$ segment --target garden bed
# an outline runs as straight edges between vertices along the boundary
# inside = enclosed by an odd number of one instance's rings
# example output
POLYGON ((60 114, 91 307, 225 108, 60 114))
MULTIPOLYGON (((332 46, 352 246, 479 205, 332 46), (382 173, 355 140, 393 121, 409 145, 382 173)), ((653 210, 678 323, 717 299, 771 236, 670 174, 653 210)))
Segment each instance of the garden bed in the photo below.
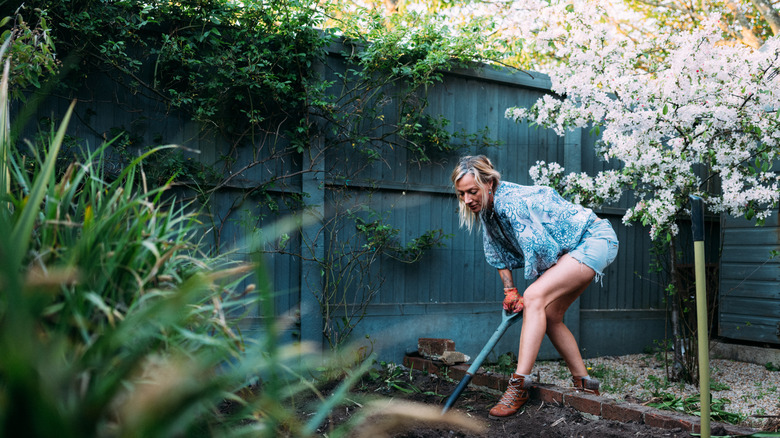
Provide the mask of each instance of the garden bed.
MULTIPOLYGON (((436 415, 418 410, 412 414, 381 416, 382 408, 372 415, 366 407, 375 399, 389 400, 394 403, 417 402, 434 408, 430 412, 438 412, 457 384, 456 380, 416 369, 393 365, 389 365, 366 377, 357 385, 347 404, 336 409, 318 432, 323 435, 327 434, 337 426, 364 416, 370 417, 367 421, 357 422, 352 434, 356 437, 377 436, 377 430, 386 431, 385 436, 410 437, 630 437, 691 437, 691 432, 677 423, 669 422, 662 415, 658 420, 663 427, 654 427, 639 420, 626 418, 622 421, 582 412, 571 405, 555 400, 546 401, 539 397, 538 389, 522 411, 511 417, 499 420, 489 419, 487 413, 500 396, 498 391, 470 386, 459 398, 454 409, 472 423, 484 427, 482 432, 466 431, 447 425, 428 424, 437 420, 436 415)), ((750 430, 713 424, 712 436, 723 436, 750 432, 750 430)), ((670 413, 668 418, 674 418, 675 414, 670 413)), ((582 395, 586 399, 594 396, 582 395)), ((568 390, 557 388, 564 393, 568 390)))

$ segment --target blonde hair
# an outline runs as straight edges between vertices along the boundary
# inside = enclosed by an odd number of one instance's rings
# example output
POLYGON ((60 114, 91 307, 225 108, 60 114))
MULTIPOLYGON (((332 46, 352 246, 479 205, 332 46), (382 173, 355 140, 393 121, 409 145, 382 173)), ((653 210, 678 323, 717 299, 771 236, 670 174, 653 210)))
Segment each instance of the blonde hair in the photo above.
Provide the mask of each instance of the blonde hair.
MULTIPOLYGON (((476 184, 482 192, 482 201, 483 211, 488 205, 489 196, 488 193, 492 182, 492 189, 496 190, 500 182, 500 173, 494 169, 493 163, 485 155, 478 155, 476 156, 465 156, 461 158, 452 173, 451 178, 454 187, 466 174, 472 174, 476 184)), ((459 212, 460 226, 465 227, 471 231, 478 215, 470 210, 461 197, 458 197, 459 203, 459 212)))

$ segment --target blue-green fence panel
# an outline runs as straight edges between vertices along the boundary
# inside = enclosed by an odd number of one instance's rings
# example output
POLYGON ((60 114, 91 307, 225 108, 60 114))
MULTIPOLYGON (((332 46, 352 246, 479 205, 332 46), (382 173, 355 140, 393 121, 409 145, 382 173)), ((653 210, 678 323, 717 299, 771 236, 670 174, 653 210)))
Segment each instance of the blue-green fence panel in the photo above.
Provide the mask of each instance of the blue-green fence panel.
POLYGON ((778 213, 776 209, 763 227, 756 227, 755 221, 724 215, 723 226, 723 250, 720 269, 720 285, 718 309, 718 334, 726 338, 776 344, 780 344, 780 259, 775 255, 780 249, 780 228, 778 224, 778 213))
MULTIPOLYGON (((493 159, 504 180, 530 185, 528 169, 538 161, 557 162, 571 170, 592 173, 617 163, 602 163, 593 152, 594 138, 584 129, 561 138, 552 131, 504 119, 506 107, 531 105, 551 88, 545 75, 482 67, 445 73, 443 80, 432 85, 418 98, 427 100, 426 113, 434 119, 448 119, 450 132, 482 133, 502 144, 495 147, 471 145, 459 151, 430 151, 431 162, 421 161, 401 143, 379 149, 377 162, 368 160, 365 153, 370 145, 345 143, 324 151, 324 158, 313 161, 272 133, 243 139, 239 145, 206 130, 178 112, 171 112, 151 96, 132 96, 99 75, 81 91, 76 120, 71 127, 71 134, 95 146, 115 130, 126 129, 134 140, 133 147, 170 143, 184 146, 182 159, 212 166, 228 183, 220 187, 206 186, 185 193, 209 195, 201 213, 208 228, 203 241, 238 260, 252 260, 251 250, 241 245, 259 229, 267 231, 272 223, 303 207, 315 220, 300 233, 292 232, 284 252, 270 244, 264 265, 272 277, 278 314, 291 314, 302 308, 300 327, 293 324, 285 334, 286 340, 309 339, 324 343, 317 299, 323 294, 323 269, 318 263, 289 253, 306 256, 310 250, 324 257, 354 240, 357 250, 364 242, 355 237, 355 219, 345 215, 346 209, 365 222, 378 217, 399 232, 394 238, 404 246, 428 230, 440 229, 446 236, 442 246, 429 250, 415 264, 384 256, 370 266, 370 276, 339 290, 353 303, 373 281, 378 287, 370 304, 358 312, 366 315, 354 329, 352 339, 370 343, 384 360, 400 361, 402 353, 415 349, 418 337, 445 337, 454 339, 459 350, 475 355, 499 323, 502 290, 498 275, 484 260, 481 231, 459 228, 456 201, 449 177, 460 154, 484 153, 493 159), (257 190, 270 179, 277 182, 267 190, 257 190)), ((616 205, 606 206, 596 212, 614 225, 622 245, 617 260, 608 269, 602 283, 590 286, 565 317, 587 355, 637 353, 664 336, 663 286, 649 268, 652 259, 647 229, 639 226, 626 227, 620 222, 628 202, 627 198, 616 205)), ((369 106, 384 117, 372 126, 374 136, 390 131, 399 119, 398 101, 392 97, 402 89, 403 83, 387 87, 369 106)), ((337 46, 317 69, 325 80, 332 80, 334 94, 350 82, 339 82, 349 69, 337 46)), ((247 309, 240 327, 247 336, 263 328, 256 309, 247 309)), ((515 351, 520 328, 516 324, 497 347, 496 352, 515 351)), ((63 114, 68 102, 54 98, 39 109, 38 114, 63 114)), ((321 132, 312 138, 311 152, 321 143, 335 140, 326 122, 320 121, 321 132)), ((556 357, 553 348, 546 342, 539 357, 556 357)), ((356 108, 348 96, 339 102, 347 112, 356 108)), ((518 270, 514 277, 520 289, 528 285, 518 270)), ((258 279, 247 278, 246 287, 258 279)))
MULTIPOLYGON (((402 148, 384 151, 382 163, 362 174, 360 179, 374 189, 371 196, 365 196, 365 206, 386 216, 388 222, 402 231, 399 236, 403 244, 429 229, 440 229, 451 236, 444 247, 430 251, 416 264, 405 265, 393 260, 382 261, 380 273, 384 279, 381 290, 354 333, 356 340, 368 334, 374 347, 382 352, 383 357, 397 359, 404 352, 415 349, 418 337, 452 337, 461 351, 474 355, 492 333, 500 311, 503 294, 498 275, 484 260, 481 230, 466 231, 458 226, 457 204, 449 178, 453 167, 461 154, 485 153, 494 161, 504 180, 530 185, 528 169, 538 161, 565 163, 572 156, 581 157, 576 170, 600 170, 606 164, 593 165, 592 141, 582 139, 574 143, 583 150, 566 150, 566 139, 549 130, 516 123, 504 118, 506 108, 516 105, 530 105, 549 90, 549 81, 542 75, 531 78, 524 74, 485 68, 446 74, 443 82, 428 88, 426 112, 434 118, 442 117, 450 121, 452 131, 476 132, 485 130, 488 136, 501 141, 501 147, 470 147, 458 152, 438 154, 430 165, 411 162, 410 153, 402 148)), ((567 319, 587 355, 637 353, 664 337, 663 286, 649 270, 651 260, 648 230, 642 226, 626 227, 620 222, 626 206, 606 206, 597 213, 613 222, 623 246, 617 261, 609 267, 602 283, 590 286, 567 319), (619 341, 610 333, 621 333, 619 341)), ((495 352, 515 351, 519 332, 519 324, 499 343, 495 352)), ((556 357, 553 347, 546 342, 539 357, 556 357)), ((527 285, 520 271, 515 271, 515 281, 521 289, 527 285)), ((353 183, 350 188, 357 193, 367 189, 353 183)))

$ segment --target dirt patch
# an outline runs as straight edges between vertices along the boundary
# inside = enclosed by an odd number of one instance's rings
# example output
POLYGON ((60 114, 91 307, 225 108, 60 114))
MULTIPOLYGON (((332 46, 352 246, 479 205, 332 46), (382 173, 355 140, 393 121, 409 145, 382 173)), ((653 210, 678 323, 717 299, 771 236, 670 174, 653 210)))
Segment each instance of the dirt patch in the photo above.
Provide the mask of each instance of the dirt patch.
MULTIPOLYGON (((637 437, 663 438, 690 437, 690 433, 681 429, 661 429, 634 422, 624 423, 582 413, 569 407, 532 399, 521 412, 509 418, 498 420, 488 419, 488 412, 501 395, 469 387, 460 396, 454 409, 476 424, 483 423, 484 433, 467 432, 451 426, 431 426, 419 421, 387 421, 385 429, 390 431, 383 436, 416 438, 445 437, 637 437)), ((320 430, 320 434, 328 434, 336 427, 367 413, 365 408, 371 400, 380 398, 421 403, 433 408, 431 412, 440 412, 443 405, 458 383, 422 372, 390 367, 363 379, 354 390, 349 405, 338 408, 320 430)), ((371 434, 377 436, 376 427, 384 421, 382 415, 371 414, 368 421, 357 422, 352 435, 358 437, 367 436, 360 430, 372 427, 371 434)), ((712 435, 726 435, 714 429, 712 435)))

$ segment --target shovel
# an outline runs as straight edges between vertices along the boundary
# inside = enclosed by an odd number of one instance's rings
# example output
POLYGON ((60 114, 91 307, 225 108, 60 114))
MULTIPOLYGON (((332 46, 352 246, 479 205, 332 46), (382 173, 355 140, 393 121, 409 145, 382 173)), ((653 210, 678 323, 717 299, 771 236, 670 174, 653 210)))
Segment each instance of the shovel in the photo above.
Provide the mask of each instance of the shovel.
POLYGON ((446 413, 452 406, 471 380, 481 365, 484 360, 508 328, 511 325, 517 321, 523 312, 514 313, 510 313, 502 309, 502 320, 499 326, 485 345, 479 354, 474 360, 465 375, 446 402, 442 411, 442 415, 446 413))

